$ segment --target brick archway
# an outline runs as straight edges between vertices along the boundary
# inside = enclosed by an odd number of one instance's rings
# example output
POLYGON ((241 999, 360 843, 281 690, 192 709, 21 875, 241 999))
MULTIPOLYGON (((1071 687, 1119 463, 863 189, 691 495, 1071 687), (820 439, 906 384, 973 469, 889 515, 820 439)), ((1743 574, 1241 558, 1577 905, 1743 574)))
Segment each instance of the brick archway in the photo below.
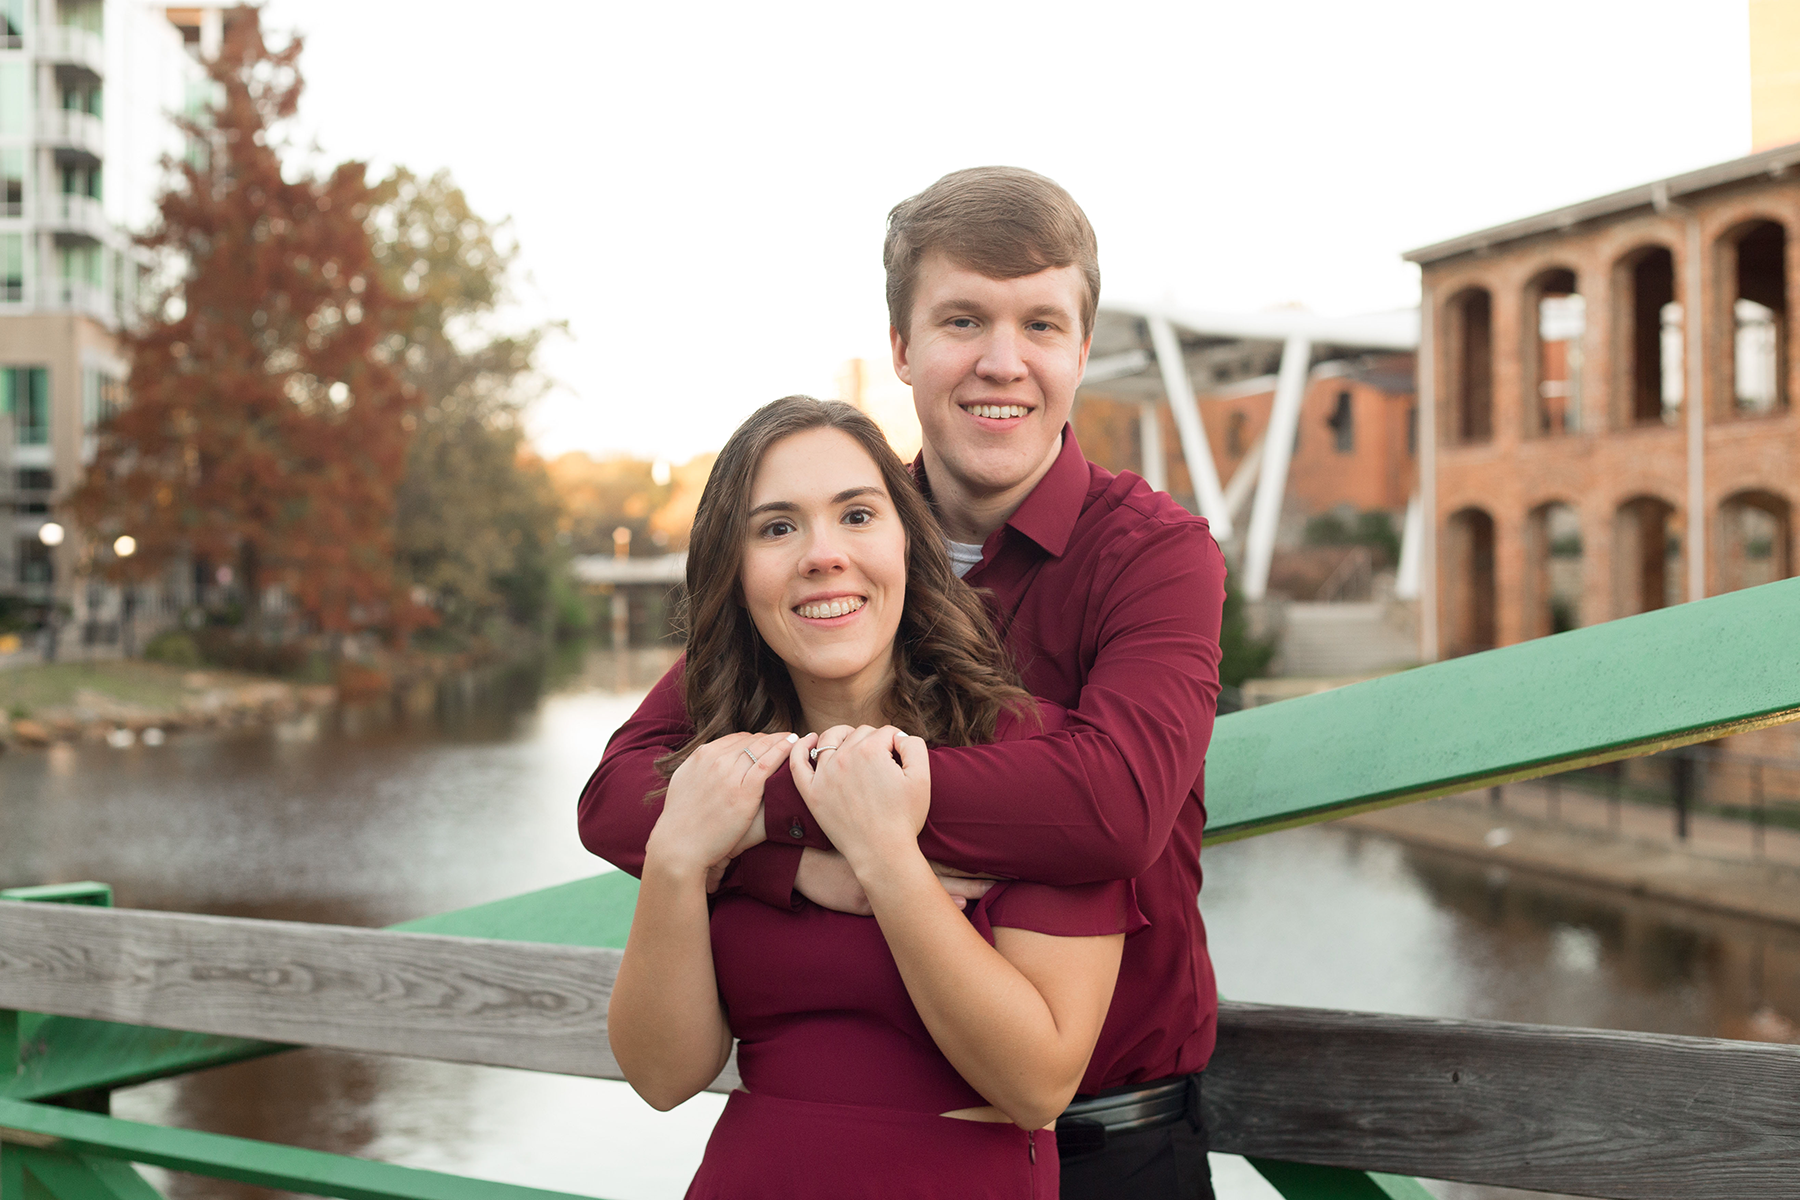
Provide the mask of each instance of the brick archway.
POLYGON ((1585 304, 1574 270, 1558 266, 1541 271, 1525 286, 1521 344, 1524 390, 1525 437, 1553 437, 1578 431, 1583 425, 1582 397, 1585 320, 1585 304))
POLYGON ((1449 441, 1455 445, 1491 441, 1494 425, 1494 359, 1492 295, 1485 287, 1469 286, 1448 300, 1449 403, 1444 426, 1449 441))
POLYGON ((1447 654, 1453 657, 1492 648, 1498 644, 1498 625, 1496 571, 1496 534, 1494 518, 1484 510, 1470 506, 1451 514, 1446 523, 1442 549, 1446 644, 1447 654))
POLYGON ((1535 638, 1578 628, 1584 623, 1583 601, 1585 563, 1580 516, 1574 505, 1557 499, 1537 505, 1527 514, 1524 625, 1524 637, 1535 638))
POLYGON ((1677 531, 1677 507, 1656 496, 1640 495, 1621 503, 1614 514, 1614 613, 1621 617, 1651 611, 1679 602, 1681 596, 1683 540, 1677 531))
POLYGON ((1783 410, 1788 406, 1789 322, 1791 311, 1787 265, 1788 239, 1785 224, 1765 216, 1740 223, 1716 240, 1719 281, 1717 308, 1718 327, 1725 336, 1721 366, 1725 384, 1714 407, 1717 416, 1762 416, 1783 410))
POLYGON ((1619 428, 1670 421, 1682 397, 1682 322, 1673 252, 1661 244, 1642 245, 1620 258, 1616 264, 1614 288, 1615 373, 1613 425, 1619 428))
POLYGON ((1720 589, 1726 592, 1780 580, 1794 574, 1792 504, 1785 498, 1767 490, 1749 489, 1729 495, 1719 506, 1717 556, 1720 589))

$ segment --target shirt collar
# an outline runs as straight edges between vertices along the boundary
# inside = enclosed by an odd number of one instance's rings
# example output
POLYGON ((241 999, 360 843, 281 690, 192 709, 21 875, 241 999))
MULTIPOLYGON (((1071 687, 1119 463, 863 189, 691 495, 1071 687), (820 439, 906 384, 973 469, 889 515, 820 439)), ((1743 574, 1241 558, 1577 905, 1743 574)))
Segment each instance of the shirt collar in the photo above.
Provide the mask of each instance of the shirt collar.
POLYGON ((1082 510, 1090 481, 1088 465, 1078 444, 1071 424, 1065 424, 1060 452, 1048 471, 1009 519, 1007 525, 1030 539, 1053 557, 1060 557, 1066 549, 1082 510))
MULTIPOLYGON (((1010 527, 1028 538, 1053 557, 1060 557, 1065 550, 1081 513, 1090 481, 1088 464, 1076 440, 1072 425, 1065 423, 1060 452, 1048 471, 1002 528, 1010 527)), ((921 452, 913 464, 913 474, 928 498, 932 492, 921 452)))

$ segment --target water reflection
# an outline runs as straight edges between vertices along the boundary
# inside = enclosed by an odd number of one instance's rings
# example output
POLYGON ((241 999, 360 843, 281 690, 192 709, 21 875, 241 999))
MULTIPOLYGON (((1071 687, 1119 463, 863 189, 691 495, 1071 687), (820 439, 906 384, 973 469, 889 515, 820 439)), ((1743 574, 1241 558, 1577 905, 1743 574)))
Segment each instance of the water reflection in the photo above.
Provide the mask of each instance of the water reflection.
POLYGON ((1348 829, 1326 827, 1292 831, 1208 850, 1204 906, 1221 987, 1236 999, 1708 1036, 1788 1039, 1800 1014, 1800 930, 1573 883, 1489 868, 1456 856, 1403 846, 1348 829))
MULTIPOLYGON (((92 878, 114 884, 120 905, 367 925, 385 924, 567 881, 601 869, 574 839, 573 800, 609 735, 668 661, 665 655, 571 656, 551 671, 490 676, 439 689, 431 704, 361 710, 259 732, 180 737, 159 748, 67 747, 0 758, 0 885, 92 878)), ((1204 905, 1222 989, 1234 999, 1722 1036, 1792 1037, 1800 1012, 1800 931, 1488 868, 1327 826, 1208 849, 1204 905)), ((619 1084, 426 1062, 305 1050, 131 1089, 114 1097, 117 1114, 619 1200, 680 1196, 721 1101, 703 1096, 671 1114, 655 1114, 619 1084)), ((167 1194, 182 1199, 268 1195, 216 1181, 157 1175, 167 1194)), ((1234 1172, 1225 1200, 1274 1195, 1234 1172)), ((1496 1192, 1433 1186, 1444 1197, 1498 1196, 1496 1192)))

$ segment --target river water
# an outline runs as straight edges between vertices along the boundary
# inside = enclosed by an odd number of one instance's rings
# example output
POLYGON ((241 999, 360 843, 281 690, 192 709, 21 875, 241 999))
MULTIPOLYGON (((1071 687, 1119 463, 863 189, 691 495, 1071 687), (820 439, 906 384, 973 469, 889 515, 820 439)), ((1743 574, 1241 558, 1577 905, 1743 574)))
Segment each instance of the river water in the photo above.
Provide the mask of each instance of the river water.
MULTIPOLYGON (((649 651, 625 660, 597 651, 559 664, 548 681, 520 673, 445 691, 431 715, 360 711, 305 718, 268 731, 181 736, 160 747, 65 746, 0 758, 0 886, 91 879, 112 883, 121 906, 374 926, 475 904, 587 876, 605 868, 576 841, 573 801, 611 731, 628 715, 665 660, 649 651)), ((1791 1037, 1800 1018, 1800 931, 1501 871, 1326 825, 1207 849, 1204 904, 1221 989, 1237 1000, 1733 1037, 1791 1037)), ((252 1137, 616 1200, 680 1197, 722 1101, 705 1095, 666 1115, 649 1110, 624 1085, 495 1069, 307 1050, 123 1090, 113 1097, 118 1116, 252 1137)), ((180 1198, 262 1196, 258 1190, 150 1171, 165 1193, 180 1198)), ((1260 1200, 1275 1195, 1238 1160, 1218 1159, 1221 1200, 1260 1200)), ((1431 1185, 1443 1197, 1499 1196, 1499 1192, 1431 1185)))

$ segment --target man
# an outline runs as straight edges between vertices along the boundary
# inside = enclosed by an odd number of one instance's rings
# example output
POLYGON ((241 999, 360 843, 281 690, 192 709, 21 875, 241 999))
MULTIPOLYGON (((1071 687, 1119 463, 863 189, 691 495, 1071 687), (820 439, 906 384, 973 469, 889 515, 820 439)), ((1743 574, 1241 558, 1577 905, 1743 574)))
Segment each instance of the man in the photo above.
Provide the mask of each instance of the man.
MULTIPOLYGON (((1112 1006, 1076 1103, 1058 1124, 1065 1196, 1211 1197, 1198 1080, 1215 1041, 1216 995, 1198 905, 1204 758, 1215 713, 1225 566, 1206 524, 1131 474, 1115 476, 1084 460, 1067 423, 1089 351, 1100 283, 1094 235, 1081 209, 1056 183, 1018 168, 982 168, 950 174, 891 212, 884 256, 895 371, 912 388, 925 442, 916 468, 967 582, 984 589, 1030 692, 1070 709, 1066 729, 1013 743, 932 751, 932 814, 919 840, 954 892, 977 896, 982 886, 957 872, 1066 884, 1132 878, 1151 927, 1128 939, 1112 1006)), ((662 783, 653 760, 691 735, 682 707, 678 665, 614 737, 580 801, 580 831, 589 849, 635 873, 658 810, 643 798, 662 783)), ((741 854, 724 884, 783 907, 798 893, 840 911, 859 910, 854 877, 828 848, 784 770, 764 787, 764 842, 741 854)))

